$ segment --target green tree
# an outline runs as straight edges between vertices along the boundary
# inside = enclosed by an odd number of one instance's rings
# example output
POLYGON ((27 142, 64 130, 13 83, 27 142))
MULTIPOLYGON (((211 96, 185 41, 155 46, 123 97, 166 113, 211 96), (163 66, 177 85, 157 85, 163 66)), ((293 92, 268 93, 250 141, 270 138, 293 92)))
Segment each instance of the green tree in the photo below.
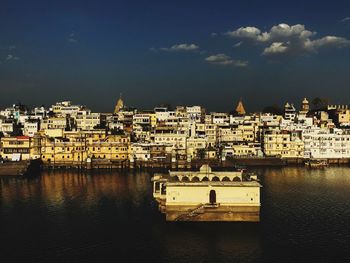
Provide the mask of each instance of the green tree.
POLYGON ((324 98, 317 97, 312 100, 313 109, 321 109, 326 108, 329 103, 329 100, 325 98, 324 98))
POLYGON ((269 113, 277 115, 282 115, 283 113, 283 109, 276 104, 268 106, 267 106, 263 108, 263 113, 269 113))
POLYGON ((205 159, 206 154, 206 150, 204 149, 199 149, 197 152, 197 157, 202 160, 205 159))

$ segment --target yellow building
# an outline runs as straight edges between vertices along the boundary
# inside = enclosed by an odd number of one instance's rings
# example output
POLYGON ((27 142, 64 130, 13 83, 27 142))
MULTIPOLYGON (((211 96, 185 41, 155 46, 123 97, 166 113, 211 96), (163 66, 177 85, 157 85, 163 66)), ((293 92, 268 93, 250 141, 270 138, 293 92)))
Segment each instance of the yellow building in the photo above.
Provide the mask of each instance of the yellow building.
POLYGON ((0 145, 0 154, 3 159, 8 160, 18 161, 21 160, 27 160, 31 159, 31 138, 28 136, 17 136, 15 137, 5 137, 1 138, 0 145))
POLYGON ((89 159, 104 159, 114 161, 128 160, 128 155, 130 143, 130 137, 127 135, 106 135, 96 132, 95 133, 73 132, 64 135, 67 137, 55 138, 43 137, 41 145, 41 155, 43 162, 56 163, 81 163, 85 162, 89 159))
POLYGON ((339 125, 349 125, 350 123, 350 109, 341 109, 343 110, 338 110, 336 114, 337 118, 336 120, 339 125))
POLYGON ((266 156, 286 158, 304 158, 304 142, 294 133, 287 131, 281 131, 279 132, 269 132, 264 134, 264 145, 263 149, 266 156))

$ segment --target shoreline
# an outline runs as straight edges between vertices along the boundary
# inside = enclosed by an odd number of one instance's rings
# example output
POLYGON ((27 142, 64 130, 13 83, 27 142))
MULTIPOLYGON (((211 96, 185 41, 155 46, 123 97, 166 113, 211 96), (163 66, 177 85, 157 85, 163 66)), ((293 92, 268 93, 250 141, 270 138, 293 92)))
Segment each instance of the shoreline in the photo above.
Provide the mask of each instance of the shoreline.
MULTIPOLYGON (((26 173, 18 174, 17 177, 29 176, 32 170, 38 171, 42 170, 46 171, 63 170, 86 171, 90 172, 120 170, 121 171, 143 171, 158 172, 172 170, 184 171, 197 170, 204 164, 207 164, 211 166, 213 170, 230 170, 245 169, 261 167, 293 167, 293 166, 309 168, 305 164, 306 159, 296 158, 286 159, 265 157, 263 158, 231 158, 224 161, 220 161, 216 159, 193 160, 189 162, 182 160, 175 162, 166 161, 166 162, 139 161, 131 162, 127 160, 120 162, 112 162, 109 160, 101 160, 89 162, 66 162, 44 163, 39 159, 31 161, 31 165, 28 165, 26 173)), ((6 170, 9 164, 14 167, 19 166, 23 166, 23 161, 19 162, 9 162, 0 164, 0 174, 3 178, 12 174, 6 175, 6 170)), ((327 159, 328 165, 331 166, 350 166, 350 159, 346 159, 327 159)))

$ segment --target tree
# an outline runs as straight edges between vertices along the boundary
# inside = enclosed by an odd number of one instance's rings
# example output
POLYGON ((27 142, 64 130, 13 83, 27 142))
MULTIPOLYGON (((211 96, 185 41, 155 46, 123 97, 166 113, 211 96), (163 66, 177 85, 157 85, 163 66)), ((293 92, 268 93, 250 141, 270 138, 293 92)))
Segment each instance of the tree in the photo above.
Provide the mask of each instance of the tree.
POLYGON ((206 150, 204 149, 199 149, 197 152, 197 157, 202 160, 205 159, 206 154, 206 150))
POLYGON ((110 130, 112 136, 113 135, 124 135, 125 134, 123 130, 116 128, 114 128, 110 130))
POLYGON ((173 109, 170 103, 164 102, 162 103, 161 104, 160 102, 159 107, 166 107, 169 111, 172 110, 173 110, 173 109))
POLYGON ((268 106, 267 106, 263 108, 263 113, 269 113, 277 115, 283 115, 283 109, 276 104, 268 106))
POLYGON ((317 97, 312 100, 313 109, 321 109, 325 108, 329 104, 329 100, 325 98, 324 98, 317 97))
POLYGON ((106 129, 107 127, 106 126, 106 122, 101 122, 101 123, 94 126, 93 128, 96 129, 106 129))

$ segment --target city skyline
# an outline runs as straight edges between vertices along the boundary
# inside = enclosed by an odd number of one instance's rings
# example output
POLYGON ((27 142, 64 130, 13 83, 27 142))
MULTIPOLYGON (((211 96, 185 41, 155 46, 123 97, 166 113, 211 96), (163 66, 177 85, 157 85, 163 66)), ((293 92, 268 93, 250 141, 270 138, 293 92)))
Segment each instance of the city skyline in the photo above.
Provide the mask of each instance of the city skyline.
POLYGON ((279 101, 270 105, 266 105, 262 108, 254 111, 250 109, 246 110, 246 104, 244 99, 240 98, 233 102, 230 108, 226 110, 209 109, 200 103, 196 105, 188 104, 169 104, 160 102, 147 108, 141 108, 134 105, 129 105, 121 93, 114 104, 105 111, 100 111, 85 103, 79 103, 68 98, 67 100, 55 101, 52 103, 40 103, 36 105, 31 105, 20 101, 7 105, 0 105, 0 110, 6 110, 7 108, 16 107, 22 107, 30 111, 36 108, 38 109, 43 107, 46 110, 54 109, 55 105, 68 103, 68 104, 82 107, 92 112, 107 113, 115 114, 116 107, 119 107, 118 110, 143 112, 155 111, 156 108, 165 108, 169 111, 176 111, 177 108, 188 107, 200 107, 207 113, 223 112, 233 114, 238 113, 242 115, 248 114, 265 113, 270 113, 279 115, 283 115, 283 111, 287 105, 291 105, 297 110, 301 110, 304 102, 306 100, 310 106, 310 110, 323 110, 329 106, 347 107, 347 104, 343 104, 335 103, 327 98, 321 98, 316 96, 312 98, 309 98, 301 96, 299 101, 279 101))
POLYGON ((182 1, 175 3, 154 1, 146 3, 140 1, 131 3, 120 1, 89 2, 77 1, 73 3, 62 1, 58 4, 50 4, 43 1, 24 3, 17 1, 5 1, 0 18, 0 31, 2 35, 0 42, 0 105, 5 106, 20 101, 29 105, 51 104, 55 102, 69 99, 77 103, 85 104, 97 111, 111 111, 121 91, 127 105, 145 109, 149 109, 161 103, 168 103, 172 105, 202 105, 208 110, 231 111, 242 96, 247 112, 261 111, 265 106, 276 104, 282 107, 284 102, 293 102, 297 105, 303 97, 313 98, 317 96, 330 99, 333 104, 348 104, 350 92, 346 90, 350 79, 348 72, 350 65, 350 16, 348 12, 350 4, 345 1, 307 2, 293 1, 293 5, 283 6, 277 1, 264 2, 254 1, 249 3, 225 1, 219 3, 182 1))

